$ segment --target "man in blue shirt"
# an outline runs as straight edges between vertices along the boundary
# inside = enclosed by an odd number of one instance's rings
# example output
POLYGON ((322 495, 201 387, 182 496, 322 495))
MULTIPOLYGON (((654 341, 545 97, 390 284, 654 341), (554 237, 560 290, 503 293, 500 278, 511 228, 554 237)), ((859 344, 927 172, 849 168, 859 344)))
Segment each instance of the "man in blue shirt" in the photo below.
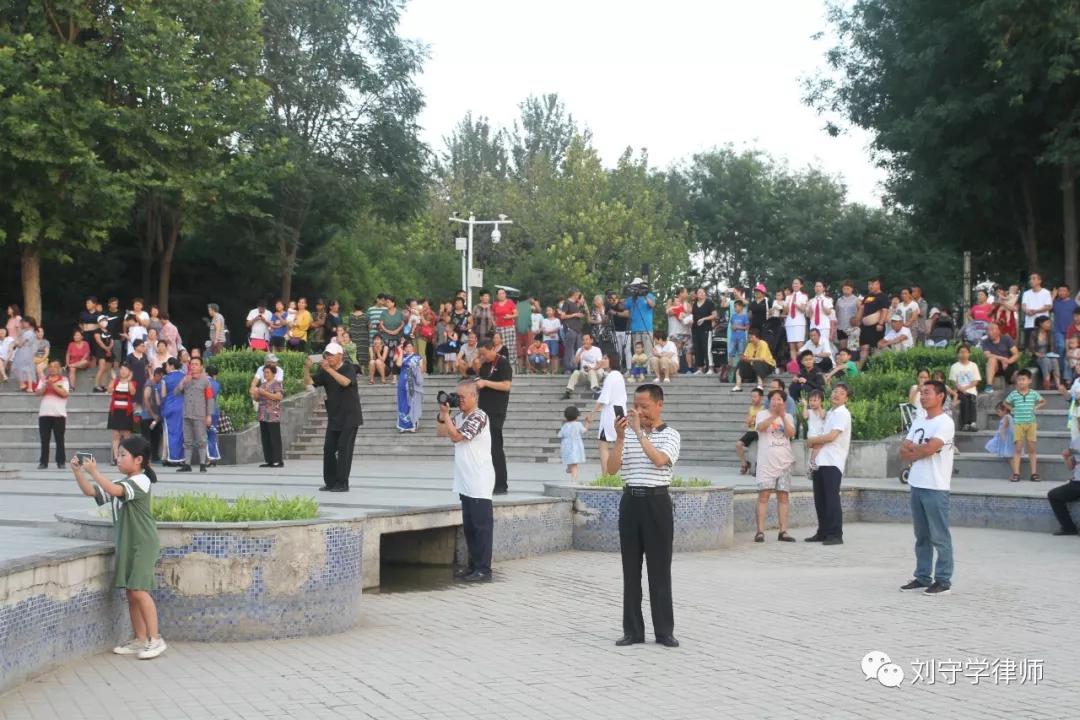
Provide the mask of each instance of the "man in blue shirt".
MULTIPOLYGON (((626 298, 623 303, 629 312, 630 330, 631 334, 630 347, 635 347, 638 342, 643 344, 645 353, 648 357, 652 357, 652 340, 654 329, 653 309, 657 301, 653 293, 649 292, 643 295, 634 295, 626 298)), ((634 286, 641 286, 645 282, 639 277, 635 277, 629 285, 634 286)))
POLYGON ((1067 357, 1066 335, 1069 327, 1073 321, 1073 313, 1078 307, 1077 302, 1071 297, 1069 285, 1063 285, 1058 288, 1052 304, 1053 322, 1053 333, 1054 351, 1059 354, 1059 361, 1062 377, 1065 376, 1067 357))

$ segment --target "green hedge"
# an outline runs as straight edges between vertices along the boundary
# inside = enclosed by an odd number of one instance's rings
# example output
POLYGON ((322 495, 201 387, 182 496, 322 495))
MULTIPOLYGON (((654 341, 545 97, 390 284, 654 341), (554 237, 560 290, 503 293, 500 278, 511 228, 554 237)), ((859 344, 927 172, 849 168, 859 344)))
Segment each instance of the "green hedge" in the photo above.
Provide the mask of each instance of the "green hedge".
MULTIPOLYGON (((248 391, 255 372, 263 364, 266 353, 247 349, 224 350, 213 356, 208 364, 218 369, 217 379, 221 387, 221 394, 218 399, 219 406, 229 417, 238 432, 256 421, 256 409, 248 391)), ((277 352, 279 363, 285 374, 284 393, 286 397, 304 392, 303 370, 306 353, 288 352, 277 352)))
POLYGON ((280 497, 276 495, 260 498, 241 496, 232 502, 215 495, 199 493, 180 493, 155 497, 152 501, 152 512, 156 520, 162 522, 241 522, 264 521, 288 521, 318 518, 319 506, 315 499, 306 497, 280 497))
MULTIPOLYGON (((910 387, 916 383, 918 370, 925 368, 932 372, 940 370, 947 376, 950 367, 956 360, 956 344, 943 349, 917 347, 905 352, 884 352, 874 356, 867 363, 859 377, 844 379, 852 392, 848 407, 852 417, 853 438, 859 440, 879 440, 898 434, 903 430, 899 406, 907 401, 910 387)), ((974 348, 971 353, 971 360, 976 363, 985 379, 985 360, 981 350, 974 348)))

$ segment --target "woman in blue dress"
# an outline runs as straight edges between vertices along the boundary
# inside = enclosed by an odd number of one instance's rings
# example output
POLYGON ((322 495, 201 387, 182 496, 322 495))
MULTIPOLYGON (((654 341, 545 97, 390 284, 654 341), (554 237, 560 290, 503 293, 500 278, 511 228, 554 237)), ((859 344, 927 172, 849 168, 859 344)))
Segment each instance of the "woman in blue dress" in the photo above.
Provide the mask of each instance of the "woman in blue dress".
POLYGON ((399 349, 396 363, 400 368, 397 391, 398 405, 397 429, 401 432, 417 432, 422 411, 424 366, 422 358, 416 351, 412 341, 406 339, 399 349))
POLYGON ((185 375, 178 358, 169 358, 166 364, 167 372, 162 381, 164 387, 161 408, 164 431, 164 448, 163 455, 166 465, 184 463, 183 434, 183 396, 175 394, 175 389, 179 386, 185 375))
POLYGON ((213 393, 211 419, 211 425, 207 430, 207 457, 211 466, 215 466, 217 461, 221 459, 218 441, 218 429, 220 418, 218 403, 221 387, 216 378, 218 371, 215 366, 209 366, 207 372, 209 385, 213 393))

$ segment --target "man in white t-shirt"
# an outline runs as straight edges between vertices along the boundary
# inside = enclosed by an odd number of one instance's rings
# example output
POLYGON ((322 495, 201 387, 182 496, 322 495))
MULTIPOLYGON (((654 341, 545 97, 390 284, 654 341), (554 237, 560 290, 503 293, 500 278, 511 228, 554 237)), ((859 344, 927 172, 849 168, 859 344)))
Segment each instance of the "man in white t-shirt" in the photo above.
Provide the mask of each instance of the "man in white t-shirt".
POLYGON ((246 325, 249 329, 249 344, 252 349, 262 351, 268 351, 271 332, 272 312, 267 308, 265 300, 260 300, 257 307, 249 312, 246 318, 246 325))
POLYGON ((809 338, 799 349, 798 354, 800 355, 805 351, 809 351, 814 355, 815 365, 822 373, 827 373, 832 370, 834 363, 834 358, 832 346, 827 338, 818 327, 811 327, 809 334, 809 338))
POLYGON ((1053 299, 1049 290, 1042 287, 1042 279, 1038 273, 1032 273, 1029 279, 1031 288, 1023 293, 1021 300, 1021 315, 1023 319, 1023 346, 1028 348, 1030 341, 1030 335, 1034 331, 1036 317, 1049 314, 1053 306, 1053 299))
POLYGON ((900 587, 904 591, 920 591, 932 597, 950 592, 953 569, 953 554, 949 522, 949 496, 953 467, 955 427, 952 418, 943 408, 946 392, 944 384, 939 381, 929 381, 922 386, 920 397, 925 415, 914 420, 900 449, 900 457, 903 462, 911 464, 908 479, 915 543, 916 566, 913 580, 900 587), (934 552, 936 548, 938 560, 934 566, 934 552))
POLYGON ((134 341, 141 340, 145 342, 148 336, 148 331, 146 327, 142 325, 138 315, 134 313, 129 313, 125 319, 126 351, 125 358, 134 352, 134 341))
POLYGON ((602 366, 603 354, 600 348, 593 344, 593 337, 587 333, 581 336, 582 345, 575 355, 574 361, 576 368, 571 375, 562 399, 570 399, 574 389, 581 378, 587 377, 592 391, 597 398, 600 392, 600 382, 604 374, 602 366))
POLYGON ((653 354, 649 361, 650 368, 656 376, 655 382, 669 382, 672 375, 678 373, 679 365, 679 350, 675 342, 661 331, 657 331, 654 335, 653 354))
POLYGON ((914 341, 910 327, 904 326, 904 319, 902 315, 898 314, 894 314, 890 320, 890 326, 883 339, 879 341, 878 346, 881 349, 885 349, 897 352, 907 351, 913 347, 914 341))
POLYGON ((818 523, 816 534, 805 539, 806 542, 820 542, 824 545, 843 545, 842 513, 840 488, 850 446, 852 422, 846 404, 849 398, 849 392, 846 384, 840 383, 833 388, 831 395, 831 407, 826 416, 823 434, 808 437, 806 442, 809 449, 820 448, 816 457, 816 466, 812 473, 813 494, 818 523))
POLYGON ((621 407, 623 416, 627 408, 628 399, 624 375, 614 368, 618 368, 619 352, 612 351, 604 356, 604 369, 607 371, 600 394, 592 411, 590 412, 587 425, 591 423, 593 415, 599 410, 600 418, 598 435, 601 469, 607 466, 610 449, 615 441, 616 435, 615 427, 616 415, 615 406, 621 407))
POLYGON ((440 405, 437 420, 437 436, 449 438, 454 444, 454 468, 453 491, 458 493, 462 509, 462 523, 468 551, 468 566, 457 571, 454 577, 466 582, 486 582, 492 579, 491 565, 493 526, 493 513, 492 500, 495 484, 495 471, 491 453, 491 437, 489 416, 478 405, 478 388, 475 380, 462 380, 456 388, 460 399, 459 412, 451 419, 448 405, 440 405))

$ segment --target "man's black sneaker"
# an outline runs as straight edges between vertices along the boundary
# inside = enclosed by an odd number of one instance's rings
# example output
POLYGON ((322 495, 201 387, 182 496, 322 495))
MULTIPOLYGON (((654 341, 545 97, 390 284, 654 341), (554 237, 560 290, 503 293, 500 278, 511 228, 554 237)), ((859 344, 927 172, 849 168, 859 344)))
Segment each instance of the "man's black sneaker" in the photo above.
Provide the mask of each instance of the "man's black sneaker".
POLYGON ((498 495, 504 495, 508 494, 508 488, 496 488, 493 490, 493 494, 498 495))
POLYGON ((1070 530, 1062 529, 1053 532, 1053 536, 1075 536, 1079 534, 1076 528, 1070 530))
POLYGON ((569 400, 571 398, 572 394, 570 390, 566 390, 563 394, 561 399, 565 400, 569 400))
POLYGON ((258 465, 259 468, 268 468, 275 467, 277 466, 273 463, 263 463, 258 465))
POLYGON ((930 596, 935 596, 947 594, 951 592, 951 588, 935 581, 930 587, 925 590, 924 594, 930 596))
POLYGON ((463 579, 469 575, 473 574, 476 571, 470 567, 466 567, 456 570, 453 574, 454 579, 463 579))
POLYGON ((463 582, 489 582, 492 580, 492 576, 490 572, 475 571, 461 578, 463 582))
POLYGON ((48 465, 46 463, 42 463, 38 465, 38 469, 41 470, 48 469, 48 465))
POLYGON ((916 579, 914 579, 899 588, 902 591, 921 591, 925 592, 930 586, 923 583, 916 579))
POLYGON ((826 546, 836 545, 840 545, 844 544, 843 539, 838 537, 830 537, 832 538, 827 538, 822 541, 822 544, 826 546))
POLYGON ((825 540, 824 536, 817 534, 804 538, 804 542, 822 542, 825 540))
POLYGON ((202 463, 199 467, 199 471, 202 473, 206 473, 207 471, 207 465, 202 463))
POLYGON ((668 636, 660 636, 656 637, 656 643, 664 646, 670 648, 675 648, 679 647, 679 643, 675 637, 670 635, 668 636))
POLYGON ((57 469, 64 469, 64 464, 59 462, 55 465, 57 465, 57 469))
POLYGON ((334 487, 327 490, 330 492, 349 492, 349 488, 347 487, 334 487))
POLYGON ((175 472, 192 472, 192 467, 188 464, 182 464, 175 472))
POLYGON ((640 644, 644 643, 644 638, 640 638, 629 636, 624 636, 615 641, 615 645, 619 647, 623 647, 635 644, 640 644))

